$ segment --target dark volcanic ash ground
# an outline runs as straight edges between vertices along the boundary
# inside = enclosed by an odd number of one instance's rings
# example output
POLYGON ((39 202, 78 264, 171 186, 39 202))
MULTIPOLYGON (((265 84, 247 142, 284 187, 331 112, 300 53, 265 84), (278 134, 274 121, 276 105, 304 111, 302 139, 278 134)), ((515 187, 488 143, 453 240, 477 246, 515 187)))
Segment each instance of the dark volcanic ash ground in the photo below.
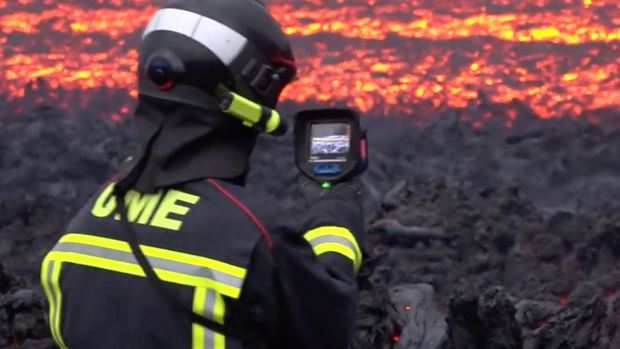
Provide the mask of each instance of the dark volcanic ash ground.
MULTIPOLYGON (((412 348, 421 349, 597 349, 620 348, 618 325, 620 274, 617 263, 620 253, 620 131, 614 127, 594 125, 580 119, 541 120, 517 103, 501 106, 475 102, 470 109, 444 111, 427 119, 435 121, 418 128, 404 118, 365 117, 364 122, 370 131, 371 167, 364 177, 368 227, 366 248, 370 255, 360 277, 362 293, 357 337, 352 349, 412 348), (458 120, 479 118, 492 108, 494 115, 479 128, 458 120), (511 129, 504 127, 506 110, 517 107, 520 111, 511 129)), ((40 108, 35 111, 0 120, 0 348, 53 348, 44 316, 46 305, 38 282, 39 262, 61 233, 74 212, 113 171, 131 148, 129 122, 106 121, 95 116, 68 117, 53 109, 40 108)), ((293 167, 291 138, 264 140, 255 155, 251 185, 264 187, 296 216, 303 206, 296 186, 298 171, 293 167)), ((600 110, 600 115, 614 113, 600 110)))

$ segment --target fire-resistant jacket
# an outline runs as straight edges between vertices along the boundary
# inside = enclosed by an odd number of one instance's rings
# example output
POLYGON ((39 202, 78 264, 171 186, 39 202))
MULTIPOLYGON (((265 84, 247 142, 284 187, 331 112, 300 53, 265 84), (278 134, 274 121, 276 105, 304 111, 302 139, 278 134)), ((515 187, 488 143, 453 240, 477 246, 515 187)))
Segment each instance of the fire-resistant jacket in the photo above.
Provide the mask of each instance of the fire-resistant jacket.
POLYGON ((240 341, 212 331, 192 322, 156 292, 132 254, 115 208, 116 202, 112 195, 114 182, 103 186, 69 224, 67 231, 44 259, 41 274, 42 283, 49 301, 49 322, 54 339, 61 349, 270 349, 277 348, 300 349, 346 349, 352 335, 357 305, 357 289, 355 277, 362 261, 360 248, 363 229, 363 216, 358 204, 327 195, 311 205, 299 228, 290 224, 276 202, 266 196, 227 182, 208 179, 186 184, 152 194, 142 194, 132 190, 126 194, 127 218, 139 238, 141 249, 166 287, 183 303, 195 312, 227 326, 244 329, 254 340, 240 341))

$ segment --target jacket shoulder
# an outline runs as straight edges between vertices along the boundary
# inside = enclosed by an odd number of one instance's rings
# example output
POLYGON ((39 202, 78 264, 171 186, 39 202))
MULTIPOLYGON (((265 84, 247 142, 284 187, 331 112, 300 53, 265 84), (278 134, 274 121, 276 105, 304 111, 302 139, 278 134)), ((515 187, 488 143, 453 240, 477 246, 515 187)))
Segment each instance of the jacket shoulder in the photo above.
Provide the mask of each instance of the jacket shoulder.
MULTIPOLYGON (((143 244, 203 256, 240 266, 246 265, 252 253, 264 234, 260 229, 274 212, 257 203, 266 201, 265 197, 257 197, 243 188, 217 181, 202 180, 188 183, 156 193, 149 194, 130 191, 124 199, 127 206, 128 219, 143 244)), ((116 213, 116 201, 112 194, 113 182, 99 189, 80 210, 67 228, 67 233, 75 232, 119 240, 127 240, 127 235, 120 225, 119 218, 116 213)))
POLYGON ((253 219, 255 224, 262 226, 268 232, 272 232, 276 226, 291 224, 288 214, 276 199, 265 191, 260 189, 240 186, 221 181, 213 180, 206 181, 223 195, 227 197, 232 202, 242 211, 253 219))

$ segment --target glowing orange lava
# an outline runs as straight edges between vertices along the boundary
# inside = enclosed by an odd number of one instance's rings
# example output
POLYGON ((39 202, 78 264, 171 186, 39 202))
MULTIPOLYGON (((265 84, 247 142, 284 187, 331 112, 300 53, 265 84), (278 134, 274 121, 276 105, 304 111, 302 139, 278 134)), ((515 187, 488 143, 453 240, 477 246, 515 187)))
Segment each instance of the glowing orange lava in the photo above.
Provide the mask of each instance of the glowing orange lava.
MULTIPOLYGON (((283 98, 300 102, 311 101, 329 102, 344 101, 361 109, 381 112, 408 111, 413 104, 425 101, 437 107, 464 106, 482 90, 494 101, 523 100, 544 117, 620 104, 620 3, 615 0, 418 0, 407 2, 392 0, 305 0, 277 0, 270 3, 269 8, 293 39, 301 69, 301 79, 285 91, 283 98)), ((136 49, 141 31, 161 1, 133 0, 77 0, 60 2, 51 0, 0 0, 0 89, 14 99, 24 96, 27 82, 43 77, 52 88, 81 89, 85 95, 101 87, 126 90, 129 95, 135 95, 136 49)))

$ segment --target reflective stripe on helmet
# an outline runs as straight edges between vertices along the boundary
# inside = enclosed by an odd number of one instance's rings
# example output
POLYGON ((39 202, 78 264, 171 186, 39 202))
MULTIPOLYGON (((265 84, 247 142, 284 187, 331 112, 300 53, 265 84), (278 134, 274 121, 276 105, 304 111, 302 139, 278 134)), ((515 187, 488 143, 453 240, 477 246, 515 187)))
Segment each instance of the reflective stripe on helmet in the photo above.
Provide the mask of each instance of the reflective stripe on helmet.
POLYGON ((147 26, 143 34, 143 39, 149 34, 156 31, 171 31, 188 37, 200 43, 212 52, 227 66, 236 59, 246 45, 247 41, 245 37, 229 27, 214 20, 189 11, 170 8, 166 8, 156 12, 147 26))
POLYGON ((355 273, 358 272, 362 262, 362 253, 356 240, 352 233, 347 228, 332 226, 326 226, 314 229, 304 234, 304 238, 311 244, 316 255, 320 255, 326 253, 337 253, 345 256, 352 260, 355 273))

